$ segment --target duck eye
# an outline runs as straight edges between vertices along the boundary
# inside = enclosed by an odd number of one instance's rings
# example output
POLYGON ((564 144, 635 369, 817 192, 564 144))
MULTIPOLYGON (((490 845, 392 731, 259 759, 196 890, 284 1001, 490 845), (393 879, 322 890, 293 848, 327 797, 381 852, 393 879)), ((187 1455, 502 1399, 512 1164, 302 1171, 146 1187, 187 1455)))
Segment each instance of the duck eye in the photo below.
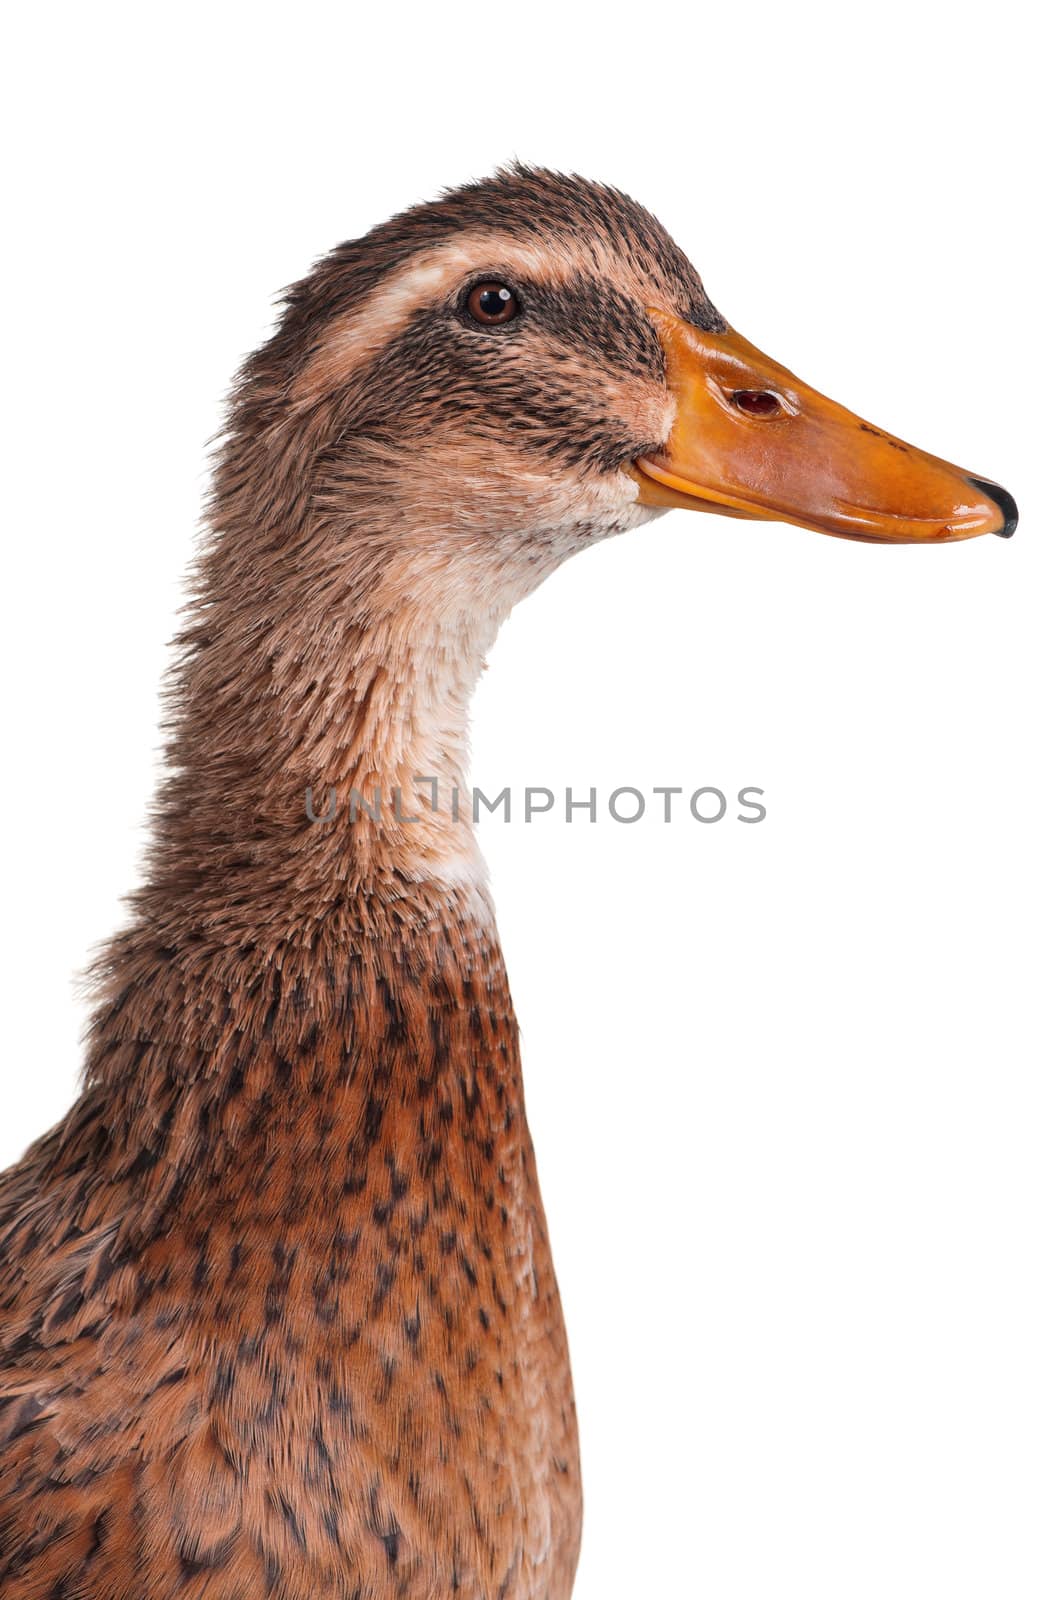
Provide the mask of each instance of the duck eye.
POLYGON ((731 395, 731 403, 738 409, 748 415, 760 418, 777 415, 781 408, 781 403, 776 395, 768 391, 740 390, 731 395))
POLYGON ((477 285, 467 297, 466 308, 474 319, 482 324, 494 326, 509 322, 518 314, 519 303, 511 290, 501 283, 488 282, 477 285))

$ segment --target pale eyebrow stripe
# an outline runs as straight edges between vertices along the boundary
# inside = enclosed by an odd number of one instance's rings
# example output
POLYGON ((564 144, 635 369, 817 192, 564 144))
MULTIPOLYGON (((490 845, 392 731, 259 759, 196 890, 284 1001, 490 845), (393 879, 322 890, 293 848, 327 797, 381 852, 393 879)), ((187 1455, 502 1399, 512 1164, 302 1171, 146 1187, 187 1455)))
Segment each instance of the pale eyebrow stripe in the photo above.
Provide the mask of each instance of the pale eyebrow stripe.
POLYGON ((393 275, 379 284, 355 310, 335 319, 325 330, 323 340, 294 379, 289 395, 297 402, 311 401, 337 386, 361 364, 381 351, 408 322, 412 314, 477 267, 511 266, 545 282, 562 283, 575 273, 601 270, 590 250, 585 254, 572 248, 573 241, 552 241, 551 246, 536 246, 500 232, 468 233, 410 256, 393 275))

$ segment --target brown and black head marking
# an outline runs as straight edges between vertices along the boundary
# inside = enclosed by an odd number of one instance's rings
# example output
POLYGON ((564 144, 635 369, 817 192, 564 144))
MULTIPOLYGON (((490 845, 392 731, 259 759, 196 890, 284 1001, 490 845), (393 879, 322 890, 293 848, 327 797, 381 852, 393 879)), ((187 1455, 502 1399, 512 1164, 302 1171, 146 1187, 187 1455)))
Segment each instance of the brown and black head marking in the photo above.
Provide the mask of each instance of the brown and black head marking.
POLYGON ((651 213, 617 190, 575 178, 518 166, 480 184, 466 186, 382 224, 361 240, 339 247, 293 290, 275 344, 290 368, 296 392, 331 370, 327 354, 375 296, 400 302, 385 343, 359 375, 359 421, 397 437, 420 438, 444 405, 450 418, 486 441, 505 433, 550 461, 610 470, 632 459, 642 441, 624 433, 622 416, 610 419, 594 404, 599 375, 619 381, 642 376, 664 385, 664 356, 646 305, 662 305, 698 327, 719 332, 725 327, 690 263, 651 213), (477 282, 503 281, 519 299, 522 314, 514 323, 488 333, 467 314, 464 301, 477 282), (426 288, 406 294, 403 286, 421 275, 426 288))
MULTIPOLYGON (((392 451, 421 450, 434 463, 433 443, 453 452, 439 510, 468 499, 474 469, 483 494, 503 494, 512 474, 556 478, 563 471, 612 476, 642 451, 664 445, 671 419, 662 347, 645 308, 661 304, 700 328, 724 328, 692 266, 650 212, 612 188, 540 170, 516 167, 417 207, 340 246, 289 292, 277 334, 245 368, 233 413, 234 433, 258 440, 272 430, 289 444, 301 433, 312 450, 317 493, 341 502, 368 464, 361 446, 375 444, 378 465, 392 451), (518 299, 521 315, 503 327, 485 329, 468 314, 465 301, 477 282, 501 281, 518 299), (462 472, 462 448, 469 450, 468 477, 462 472)), ((494 515, 520 516, 520 507, 495 504, 494 515)))

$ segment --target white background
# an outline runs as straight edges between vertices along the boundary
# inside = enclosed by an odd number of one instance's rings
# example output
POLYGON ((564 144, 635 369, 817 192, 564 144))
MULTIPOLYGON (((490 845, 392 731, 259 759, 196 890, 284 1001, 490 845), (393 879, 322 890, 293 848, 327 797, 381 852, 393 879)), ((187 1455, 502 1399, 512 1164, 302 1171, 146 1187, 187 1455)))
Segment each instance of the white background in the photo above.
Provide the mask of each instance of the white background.
POLYGON ((1023 512, 1018 537, 928 549, 863 547, 784 527, 678 514, 582 556, 524 605, 505 630, 476 705, 475 776, 481 784, 763 786, 770 812, 763 825, 489 823, 483 830, 524 1038, 528 1097, 570 1328, 588 1489, 581 1600, 1059 1596, 1063 1367, 1058 794, 1060 411, 1052 53, 1029 5, 800 5, 379 7, 298 5, 23 7, 7 51, 4 438, 5 1030, 0 1158, 11 1161, 74 1096, 82 1012, 71 983, 134 881, 157 741, 157 690, 205 483, 206 449, 231 372, 270 327, 273 295, 325 249, 409 203, 515 156, 614 181, 655 209, 702 271, 710 294, 739 330, 815 385, 904 437, 1010 486, 1023 512))

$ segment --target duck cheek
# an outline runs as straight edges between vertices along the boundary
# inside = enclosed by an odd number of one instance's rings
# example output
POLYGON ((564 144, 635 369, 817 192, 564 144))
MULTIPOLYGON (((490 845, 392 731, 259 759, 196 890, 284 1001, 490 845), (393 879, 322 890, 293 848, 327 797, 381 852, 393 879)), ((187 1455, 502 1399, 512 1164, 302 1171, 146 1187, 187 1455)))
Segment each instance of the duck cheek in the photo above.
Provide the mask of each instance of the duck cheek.
POLYGON ((625 471, 611 464, 605 470, 594 460, 573 461, 561 466, 548 454, 526 449, 522 441, 455 432, 421 441, 419 448, 387 461, 379 487, 393 509, 394 548, 426 560, 444 562, 451 568, 483 573, 483 583, 515 561, 520 565, 551 566, 594 541, 639 525, 653 514, 638 502, 638 488, 625 471))
POLYGON ((513 500, 496 526, 515 525, 519 516, 523 550, 556 565, 594 542, 622 533, 651 519, 654 513, 639 502, 637 486, 623 468, 604 472, 574 468, 559 474, 531 471, 511 477, 508 487, 513 500))

